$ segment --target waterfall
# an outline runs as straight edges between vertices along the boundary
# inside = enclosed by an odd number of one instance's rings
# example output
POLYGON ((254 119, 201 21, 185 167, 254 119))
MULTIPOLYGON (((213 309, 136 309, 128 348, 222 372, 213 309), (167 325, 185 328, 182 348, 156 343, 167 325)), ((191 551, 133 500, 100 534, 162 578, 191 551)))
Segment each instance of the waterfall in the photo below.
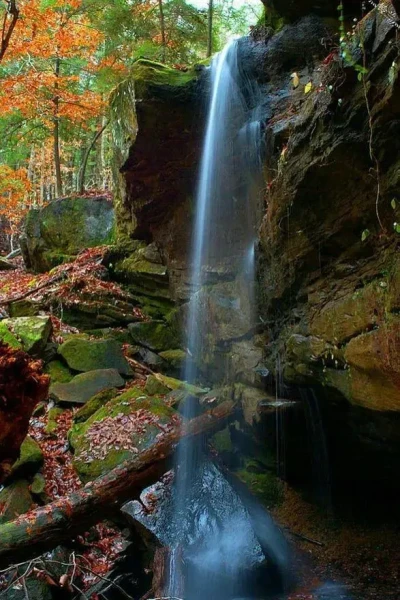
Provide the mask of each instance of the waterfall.
MULTIPOLYGON (((231 306, 242 313, 243 305, 247 306, 248 330, 253 319, 254 299, 256 221, 256 193, 260 164, 261 127, 257 115, 257 98, 249 78, 244 75, 238 61, 239 41, 232 41, 214 60, 211 67, 211 88, 206 129, 199 174, 191 255, 191 281, 193 292, 187 315, 187 346, 190 356, 185 365, 184 380, 194 382, 205 373, 204 358, 214 325, 213 316, 209 314, 206 287, 220 279, 232 281, 244 290, 246 299, 219 296, 218 300, 228 311, 231 306)), ((248 515, 226 482, 222 485, 215 467, 202 460, 202 441, 182 441, 176 453, 176 469, 174 518, 175 522, 175 547, 171 554, 168 596, 180 598, 182 579, 176 572, 175 558, 178 548, 192 545, 190 552, 192 568, 186 577, 185 598, 190 600, 205 597, 223 599, 234 598, 254 564, 261 563, 264 555, 252 529, 248 515), (219 507, 213 506, 212 494, 218 491, 217 500, 219 507), (193 552, 194 539, 197 545, 193 552)), ((192 405, 187 401, 183 408, 183 419, 191 419, 192 405)))

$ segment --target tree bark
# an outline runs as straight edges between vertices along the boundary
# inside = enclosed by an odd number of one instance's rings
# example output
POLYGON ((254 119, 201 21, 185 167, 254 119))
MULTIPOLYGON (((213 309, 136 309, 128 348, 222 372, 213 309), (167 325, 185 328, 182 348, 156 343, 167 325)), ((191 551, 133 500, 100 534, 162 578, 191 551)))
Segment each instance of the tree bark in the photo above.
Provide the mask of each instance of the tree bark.
POLYGON ((4 344, 0 343, 0 484, 6 479, 10 472, 13 464, 19 457, 20 447, 27 434, 30 418, 36 405, 47 397, 49 382, 48 376, 42 374, 40 361, 34 360, 25 353, 19 350, 15 350, 4 344))
POLYGON ((63 196, 61 167, 60 148, 59 125, 59 101, 60 99, 58 94, 59 86, 58 80, 60 73, 60 59, 56 57, 55 70, 55 74, 54 95, 53 102, 54 106, 53 115, 53 139, 54 161, 56 180, 56 196, 59 197, 63 196))
POLYGON ((187 423, 182 429, 178 428, 166 434, 150 448, 141 453, 133 459, 124 463, 105 475, 88 484, 79 491, 19 517, 18 519, 0 526, 0 568, 35 557, 67 540, 71 540, 74 536, 114 513, 126 501, 138 498, 143 489, 156 482, 170 468, 170 460, 181 437, 193 437, 210 434, 223 427, 235 417, 235 405, 230 401, 225 403, 187 423))
POLYGON ((208 31, 207 52, 207 57, 211 57, 213 50, 212 40, 213 32, 213 12, 214 8, 213 4, 213 0, 209 0, 208 11, 208 31))
POLYGON ((10 40, 18 20, 19 16, 19 10, 16 3, 16 0, 7 0, 7 8, 4 16, 1 36, 0 51, 0 62, 1 62, 9 46, 10 40), (12 19, 8 20, 9 15, 12 19))
POLYGON ((166 42, 165 22, 164 13, 163 2, 162 0, 158 0, 159 9, 160 29, 161 33, 162 49, 162 62, 165 63, 166 61, 166 47, 167 49, 166 42))
POLYGON ((79 171, 78 180, 78 193, 83 194, 85 190, 84 182, 86 170, 89 157, 92 150, 97 141, 103 133, 109 123, 106 121, 99 131, 98 130, 89 145, 84 155, 81 167, 79 171))

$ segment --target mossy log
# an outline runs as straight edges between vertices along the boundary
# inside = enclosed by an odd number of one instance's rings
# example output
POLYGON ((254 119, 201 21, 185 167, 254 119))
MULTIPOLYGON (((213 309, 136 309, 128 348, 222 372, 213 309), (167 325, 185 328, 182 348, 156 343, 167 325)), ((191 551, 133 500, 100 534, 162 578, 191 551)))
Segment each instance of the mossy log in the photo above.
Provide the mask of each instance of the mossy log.
POLYGON ((181 437, 192 437, 208 435, 223 427, 235 417, 235 405, 231 402, 226 402, 189 422, 181 430, 177 428, 166 434, 150 448, 112 470, 107 474, 87 484, 81 490, 21 516, 16 520, 0 526, 0 568, 35 557, 74 537, 105 518, 110 516, 125 502, 139 497, 143 489, 156 482, 170 468, 170 460, 181 437))
POLYGON ((21 445, 28 432, 30 418, 36 405, 47 397, 50 378, 42 373, 42 365, 40 361, 33 359, 24 352, 20 350, 13 349, 9 346, 0 342, 0 485, 11 472, 12 466, 19 457, 21 445))

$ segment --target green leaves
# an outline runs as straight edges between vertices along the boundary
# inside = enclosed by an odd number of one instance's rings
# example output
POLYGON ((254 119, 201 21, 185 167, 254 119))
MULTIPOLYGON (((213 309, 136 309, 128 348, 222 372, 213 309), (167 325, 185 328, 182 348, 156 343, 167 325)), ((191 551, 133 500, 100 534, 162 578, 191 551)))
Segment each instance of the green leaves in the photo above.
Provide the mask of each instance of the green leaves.
POLYGON ((397 205, 396 200, 394 197, 391 201, 391 206, 393 209, 394 210, 395 210, 397 205))
POLYGON ((370 233, 369 229, 365 229, 362 233, 361 237, 361 241, 363 242, 367 240, 370 235, 370 233))
POLYGON ((393 225, 394 231, 398 234, 400 234, 400 223, 395 222, 393 225))

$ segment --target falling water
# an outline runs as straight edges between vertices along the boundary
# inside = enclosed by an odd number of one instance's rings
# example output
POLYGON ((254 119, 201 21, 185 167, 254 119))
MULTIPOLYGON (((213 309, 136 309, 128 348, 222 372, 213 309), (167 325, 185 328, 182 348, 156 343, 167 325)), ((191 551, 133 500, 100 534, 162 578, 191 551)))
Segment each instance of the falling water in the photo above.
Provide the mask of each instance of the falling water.
MULTIPOLYGON (((207 298, 208 285, 222 279, 245 291, 245 299, 238 295, 218 296, 218 302, 225 308, 233 307, 243 314, 245 304, 249 330, 254 316, 255 252, 258 178, 260 171, 261 128, 257 113, 257 95, 238 62, 239 41, 232 41, 214 60, 211 67, 211 91, 206 130, 200 169, 191 257, 191 280, 193 291, 187 314, 187 345, 190 356, 184 371, 184 380, 191 382, 207 375, 203 359, 214 325, 207 298)), ((181 443, 177 451, 174 516, 179 534, 175 536, 175 547, 172 551, 168 596, 180 596, 182 578, 175 573, 176 548, 190 546, 188 553, 192 568, 186 573, 185 597, 191 600, 205 597, 230 600, 243 591, 243 583, 254 565, 261 564, 264 558, 263 549, 255 535, 249 514, 228 484, 202 454, 202 441, 181 443)), ((280 535, 268 519, 263 523, 269 532, 267 545, 275 538, 276 562, 284 561, 285 548, 280 535)), ((186 403, 183 409, 183 419, 191 418, 191 404, 186 403)))

